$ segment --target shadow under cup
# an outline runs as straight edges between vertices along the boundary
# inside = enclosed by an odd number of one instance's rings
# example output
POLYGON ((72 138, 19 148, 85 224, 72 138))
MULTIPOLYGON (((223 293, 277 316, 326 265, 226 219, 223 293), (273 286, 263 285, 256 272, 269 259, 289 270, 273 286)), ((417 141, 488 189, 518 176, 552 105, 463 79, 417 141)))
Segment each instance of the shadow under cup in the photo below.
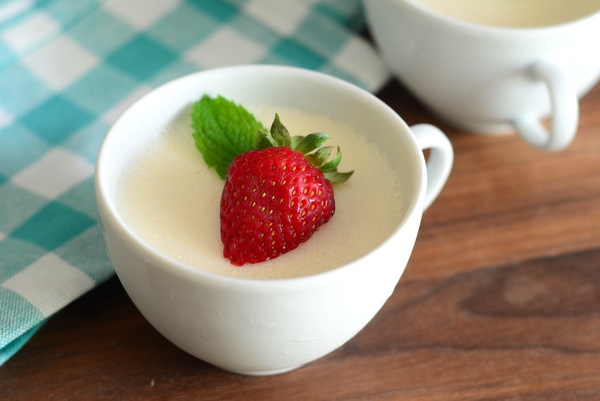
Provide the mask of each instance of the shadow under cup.
POLYGON ((145 318, 164 336, 183 350, 205 361, 229 371, 253 375, 275 374, 291 370, 333 351, 358 333, 379 310, 391 294, 404 270, 412 250, 420 223, 426 189, 426 168, 423 156, 408 127, 395 112, 374 96, 346 82, 319 73, 288 67, 262 66, 240 66, 202 72, 181 78, 158 88, 141 99, 123 114, 107 134, 98 157, 96 172, 96 192, 98 208, 110 258, 126 291, 145 318), (367 136, 386 153, 402 176, 405 210, 396 231, 373 251, 352 263, 321 274, 290 279, 264 280, 232 278, 205 272, 185 265, 149 247, 123 221, 115 202, 119 180, 130 158, 149 135, 156 135, 184 110, 188 110, 203 94, 221 95, 238 103, 271 104, 314 110, 345 122, 367 136))

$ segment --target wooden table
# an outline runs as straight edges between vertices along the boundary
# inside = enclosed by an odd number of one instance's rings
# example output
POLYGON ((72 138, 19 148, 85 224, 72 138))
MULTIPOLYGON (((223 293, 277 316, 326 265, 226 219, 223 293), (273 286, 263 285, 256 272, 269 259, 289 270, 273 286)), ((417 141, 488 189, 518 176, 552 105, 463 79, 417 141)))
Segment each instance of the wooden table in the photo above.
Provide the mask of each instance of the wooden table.
POLYGON ((378 94, 410 124, 428 121, 444 129, 455 147, 455 168, 443 193, 425 214, 412 258, 393 295, 372 322, 352 340, 333 353, 298 370, 271 377, 246 377, 222 371, 184 353, 164 339, 140 316, 115 277, 81 298, 49 321, 22 350, 0 368, 0 400, 16 400, 352 400, 600 400, 600 85, 593 89, 581 102, 580 128, 574 143, 562 152, 550 154, 532 150, 514 135, 490 137, 465 134, 436 120, 395 81, 378 94))

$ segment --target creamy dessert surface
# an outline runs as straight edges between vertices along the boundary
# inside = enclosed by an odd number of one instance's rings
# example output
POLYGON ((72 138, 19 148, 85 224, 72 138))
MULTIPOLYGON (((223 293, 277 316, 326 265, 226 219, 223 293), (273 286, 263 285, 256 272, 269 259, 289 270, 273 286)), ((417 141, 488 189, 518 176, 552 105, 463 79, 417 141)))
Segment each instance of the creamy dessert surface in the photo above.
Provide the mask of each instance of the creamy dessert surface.
POLYGON ((263 263, 234 266, 222 255, 219 214, 221 193, 224 183, 213 169, 209 169, 195 146, 191 133, 191 117, 183 115, 167 129, 152 138, 132 161, 120 184, 118 208, 128 226, 144 241, 164 254, 196 268, 227 276, 268 279, 302 276, 322 272, 350 262, 369 252, 393 232, 402 216, 404 209, 400 182, 389 161, 374 144, 345 124, 319 114, 302 110, 268 107, 246 107, 268 128, 276 111, 292 135, 305 135, 312 132, 324 132, 332 137, 327 145, 340 146, 344 155, 339 171, 356 170, 348 182, 334 186, 336 212, 330 221, 298 248, 275 259, 263 263))
POLYGON ((522 28, 555 25, 577 20, 600 10, 600 0, 417 0, 418 3, 438 12, 455 18, 486 25, 505 27, 515 27, 522 28))

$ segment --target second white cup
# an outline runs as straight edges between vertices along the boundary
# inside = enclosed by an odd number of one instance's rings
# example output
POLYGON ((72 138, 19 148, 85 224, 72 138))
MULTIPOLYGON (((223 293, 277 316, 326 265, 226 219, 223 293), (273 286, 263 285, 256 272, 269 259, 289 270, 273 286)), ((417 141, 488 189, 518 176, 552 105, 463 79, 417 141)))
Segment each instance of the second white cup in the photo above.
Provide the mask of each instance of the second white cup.
MULTIPOLYGON (((442 119, 453 125, 474 133, 486 134, 516 132, 532 146, 540 150, 553 151, 563 149, 571 143, 577 130, 579 114, 578 100, 596 84, 600 75, 600 54, 597 50, 600 36, 600 1, 596 10, 578 19, 543 26, 519 27, 494 26, 460 19, 456 15, 467 15, 475 5, 462 2, 464 9, 456 8, 452 16, 426 6, 418 0, 364 0, 366 15, 374 38, 394 73, 411 92, 442 119), (548 130, 542 121, 549 116, 551 123, 548 130)), ((539 7, 535 13, 549 12, 548 7, 539 7)), ((574 4, 564 0, 564 6, 568 8, 574 4)))

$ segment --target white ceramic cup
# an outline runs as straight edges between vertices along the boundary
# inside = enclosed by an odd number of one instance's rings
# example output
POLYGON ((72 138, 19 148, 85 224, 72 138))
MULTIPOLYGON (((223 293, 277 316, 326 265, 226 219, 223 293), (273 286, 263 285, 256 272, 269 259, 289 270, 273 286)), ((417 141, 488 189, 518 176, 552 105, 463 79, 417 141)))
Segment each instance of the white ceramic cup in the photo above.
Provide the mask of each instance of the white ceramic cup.
POLYGON ((293 369, 333 351, 354 336, 371 320, 394 290, 412 251, 424 208, 431 204, 443 186, 450 172, 453 156, 451 144, 438 128, 428 125, 420 125, 411 130, 393 110, 373 95, 346 82, 317 72, 283 66, 238 66, 201 72, 178 79, 156 89, 138 101, 119 118, 107 134, 98 156, 95 176, 97 204, 109 255, 121 282, 138 309, 156 329, 177 346, 203 360, 229 371, 253 375, 275 374, 293 369), (244 279, 221 276, 196 269, 172 259, 149 247, 124 222, 115 203, 120 177, 137 148, 151 136, 159 133, 180 113, 204 95, 221 95, 238 103, 271 104, 312 109, 344 121, 371 138, 395 163, 404 184, 406 210, 395 232, 375 250, 354 262, 327 272, 306 277, 271 280, 244 279), (423 149, 432 150, 426 166, 423 149))
POLYGON ((468 22, 444 15, 425 7, 415 0, 363 0, 365 12, 373 37, 394 74, 424 104, 442 119, 453 125, 474 133, 486 134, 516 132, 534 148, 550 151, 563 149, 570 144, 577 130, 579 115, 578 100, 594 86, 600 75, 600 52, 597 47, 600 36, 600 11, 578 20, 552 26, 525 28, 494 27, 468 22), (550 116, 551 126, 548 131, 540 120, 550 116))

